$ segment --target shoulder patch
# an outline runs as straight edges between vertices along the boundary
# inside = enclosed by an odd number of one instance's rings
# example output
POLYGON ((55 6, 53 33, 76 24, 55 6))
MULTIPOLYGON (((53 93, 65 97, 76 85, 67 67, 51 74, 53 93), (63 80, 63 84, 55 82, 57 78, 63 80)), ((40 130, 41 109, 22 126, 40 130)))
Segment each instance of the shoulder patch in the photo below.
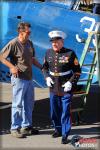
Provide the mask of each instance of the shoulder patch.
POLYGON ((74 64, 77 65, 79 64, 78 59, 76 57, 74 60, 74 64))

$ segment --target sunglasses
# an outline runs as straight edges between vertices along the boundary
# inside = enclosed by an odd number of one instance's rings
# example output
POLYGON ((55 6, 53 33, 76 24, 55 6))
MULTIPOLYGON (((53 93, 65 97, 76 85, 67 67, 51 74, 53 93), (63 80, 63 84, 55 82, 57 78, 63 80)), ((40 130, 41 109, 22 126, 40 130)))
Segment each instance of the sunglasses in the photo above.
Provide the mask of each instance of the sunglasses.
POLYGON ((28 35, 32 34, 31 33, 31 31, 23 31, 28 35))
POLYGON ((32 34, 31 33, 31 31, 24 30, 20 30, 20 32, 24 32, 28 35, 32 34))

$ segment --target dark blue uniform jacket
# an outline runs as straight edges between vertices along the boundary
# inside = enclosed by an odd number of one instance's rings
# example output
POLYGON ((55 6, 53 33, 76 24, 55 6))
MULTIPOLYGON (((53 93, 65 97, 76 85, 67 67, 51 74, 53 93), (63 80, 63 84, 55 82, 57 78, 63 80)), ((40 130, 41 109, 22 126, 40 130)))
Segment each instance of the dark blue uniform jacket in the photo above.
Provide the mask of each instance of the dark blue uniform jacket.
POLYGON ((65 93, 64 91, 64 88, 62 86, 65 82, 70 81, 72 84, 74 88, 80 76, 81 70, 77 57, 74 51, 73 51, 69 49, 67 49, 63 47, 59 52, 56 52, 52 49, 47 50, 45 57, 43 68, 43 72, 46 79, 46 77, 51 77, 54 82, 54 83, 50 89, 53 93, 54 92, 56 93, 54 94, 61 95, 65 93))

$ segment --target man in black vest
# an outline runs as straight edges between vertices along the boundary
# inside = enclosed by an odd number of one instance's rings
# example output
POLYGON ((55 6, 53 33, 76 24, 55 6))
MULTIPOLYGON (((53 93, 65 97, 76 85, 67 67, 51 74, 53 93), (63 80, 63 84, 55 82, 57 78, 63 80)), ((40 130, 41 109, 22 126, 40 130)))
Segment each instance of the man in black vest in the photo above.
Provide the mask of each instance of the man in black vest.
POLYGON ((54 138, 61 136, 62 136, 62 140, 61 143, 63 144, 67 144, 67 138, 69 134, 71 128, 70 111, 70 104, 72 96, 74 86, 75 86, 80 76, 81 71, 79 63, 76 55, 75 52, 69 49, 63 47, 64 43, 64 39, 66 38, 66 34, 64 32, 60 31, 53 31, 49 32, 50 41, 52 42, 52 48, 48 50, 47 51, 45 57, 44 65, 43 70, 44 75, 46 80, 47 85, 50 89, 50 101, 51 117, 55 130, 52 136, 54 138))

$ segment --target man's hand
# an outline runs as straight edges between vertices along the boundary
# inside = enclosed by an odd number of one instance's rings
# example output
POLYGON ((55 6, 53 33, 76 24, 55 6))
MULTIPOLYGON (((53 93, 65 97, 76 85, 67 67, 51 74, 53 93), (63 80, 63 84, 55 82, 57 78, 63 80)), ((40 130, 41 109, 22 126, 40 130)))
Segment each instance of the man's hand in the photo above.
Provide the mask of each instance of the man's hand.
POLYGON ((10 71, 16 79, 18 77, 18 73, 19 69, 15 66, 14 66, 10 68, 10 71))
POLYGON ((35 57, 32 57, 32 60, 33 64, 41 70, 43 69, 43 67, 35 57))
POLYGON ((53 80, 49 77, 46 78, 46 83, 48 87, 52 87, 52 84, 54 84, 53 80))
POLYGON ((64 91, 66 92, 71 91, 72 85, 73 84, 69 81, 68 81, 63 85, 61 86, 64 87, 64 91))

